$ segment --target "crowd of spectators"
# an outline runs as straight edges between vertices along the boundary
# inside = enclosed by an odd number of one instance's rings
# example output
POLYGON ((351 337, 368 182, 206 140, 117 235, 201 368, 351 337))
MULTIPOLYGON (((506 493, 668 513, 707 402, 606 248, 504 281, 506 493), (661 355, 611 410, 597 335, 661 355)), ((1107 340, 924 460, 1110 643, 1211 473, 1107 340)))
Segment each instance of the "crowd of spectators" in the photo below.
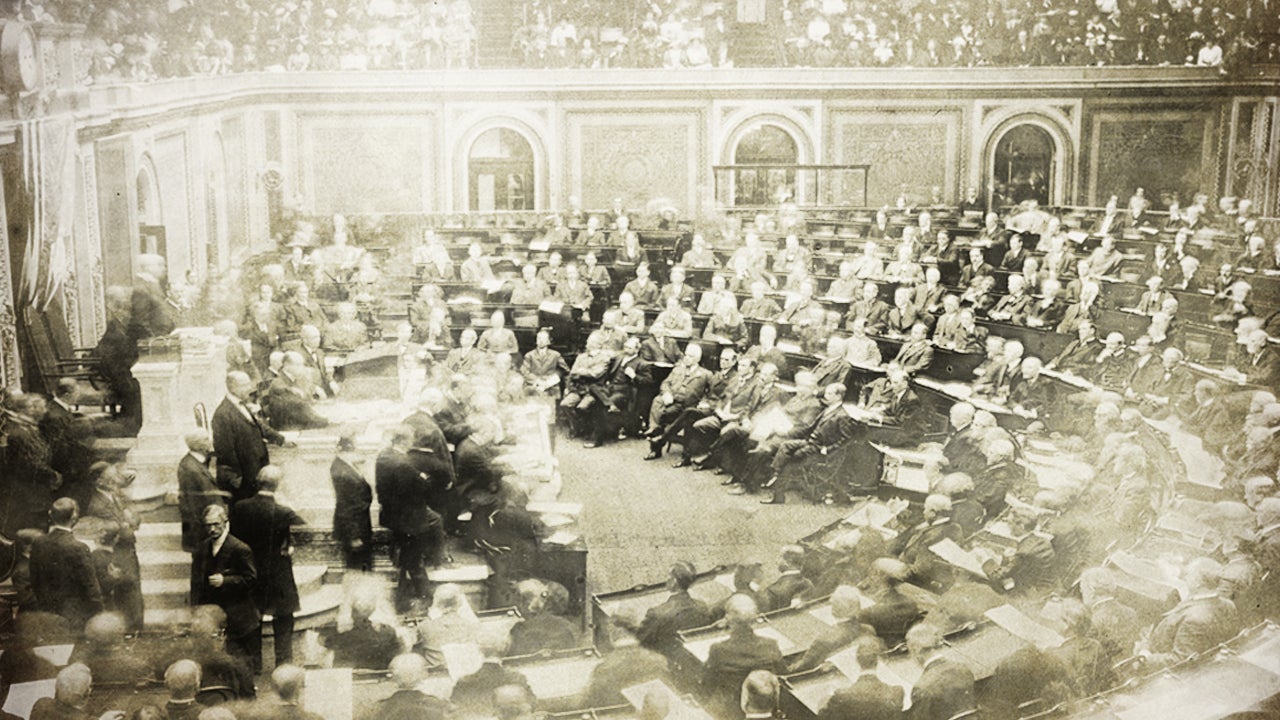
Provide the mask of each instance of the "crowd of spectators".
MULTIPOLYGON (((510 54, 516 66, 593 68, 608 67, 705 68, 731 66, 904 67, 1181 65, 1236 67, 1253 62, 1280 62, 1280 17, 1264 2, 1224 4, 1159 0, 1038 3, 1022 0, 989 3, 949 2, 882 2, 837 0, 731 5, 718 2, 554 2, 535 0, 519 8, 510 47, 494 48, 495 57, 510 54)), ((473 68, 479 56, 477 23, 470 0, 433 3, 386 0, 306 0, 272 5, 248 0, 214 6, 190 2, 135 0, 126 3, 67 0, 24 0, 13 13, 25 18, 87 24, 95 82, 144 81, 159 78, 266 70, 276 71, 473 68)))

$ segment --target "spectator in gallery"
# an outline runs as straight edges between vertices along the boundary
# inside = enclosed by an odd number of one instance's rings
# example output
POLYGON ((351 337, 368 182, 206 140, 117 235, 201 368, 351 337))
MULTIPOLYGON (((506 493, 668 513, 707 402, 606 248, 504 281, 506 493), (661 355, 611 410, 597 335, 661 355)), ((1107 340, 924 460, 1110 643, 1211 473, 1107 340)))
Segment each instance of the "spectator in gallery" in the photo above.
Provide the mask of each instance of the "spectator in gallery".
POLYGON ((716 268, 717 262, 714 252, 707 246, 705 238, 701 233, 695 233, 692 239, 690 250, 685 251, 681 259, 680 265, 688 268, 701 269, 716 268))
POLYGON ((505 327, 505 313, 501 310, 496 310, 491 314, 489 326, 480 336, 475 347, 480 351, 492 354, 504 353, 511 354, 518 353, 518 342, 513 331, 505 327))
POLYGON ((598 261, 594 252, 588 252, 582 256, 583 268, 581 272, 582 276, 590 286, 607 288, 611 286, 612 280, 607 268, 598 265, 598 261))
POLYGON ((359 311, 355 303, 343 302, 337 305, 337 319, 329 325, 324 340, 327 349, 337 353, 349 353, 368 344, 369 340, 369 328, 364 322, 358 319, 359 311))

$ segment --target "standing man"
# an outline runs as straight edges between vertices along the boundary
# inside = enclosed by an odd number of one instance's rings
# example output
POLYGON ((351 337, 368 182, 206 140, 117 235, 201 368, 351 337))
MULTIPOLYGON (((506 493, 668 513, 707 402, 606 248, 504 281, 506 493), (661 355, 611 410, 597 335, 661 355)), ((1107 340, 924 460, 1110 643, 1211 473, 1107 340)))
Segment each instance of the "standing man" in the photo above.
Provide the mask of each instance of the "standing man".
POLYGON ((253 598, 259 612, 271 615, 274 640, 274 658, 276 666, 292 663, 292 641, 295 612, 300 609, 300 600, 294 576, 292 560, 291 527, 305 525, 304 520, 290 508, 276 502, 275 494, 283 478, 283 471, 278 467, 269 465, 261 470, 258 476, 258 491, 256 495, 236 502, 231 513, 231 530, 250 548, 259 579, 254 587, 253 598))
POLYGON ((246 661, 254 674, 261 672, 261 615, 252 597, 258 576, 252 550, 246 544, 230 534, 230 525, 226 509, 220 505, 210 505, 205 510, 203 520, 206 537, 193 558, 190 595, 192 606, 211 604, 220 607, 226 615, 226 648, 229 653, 246 661))
POLYGON ((368 571, 372 568, 372 528, 370 511, 372 500, 372 489, 358 466, 354 439, 350 434, 339 438, 337 454, 331 465, 330 474, 335 496, 333 523, 334 538, 341 544, 346 568, 368 571))
POLYGON ((73 632, 79 633, 88 619, 103 610, 103 600, 89 548, 75 537, 72 531, 79 518, 79 505, 71 498, 60 498, 54 502, 49 512, 49 532, 33 541, 31 549, 30 564, 31 584, 37 607, 43 611, 59 615, 66 619, 73 632))
POLYGON ((140 269, 136 276, 130 303, 131 307, 129 334, 133 341, 171 334, 175 326, 173 315, 174 306, 170 304, 164 285, 166 273, 166 259, 162 256, 154 254, 142 254, 138 259, 140 269))
POLYGON ((129 504, 125 491, 133 479, 133 475, 121 472, 119 466, 99 461, 89 468, 89 475, 95 487, 85 506, 85 516, 104 519, 114 524, 117 530, 116 541, 111 552, 113 564, 122 571, 121 581, 113 593, 104 592, 107 609, 122 613, 130 632, 139 632, 143 629, 144 615, 144 604, 141 586, 141 572, 136 546, 136 531, 140 525, 140 519, 129 504))
POLYGON ((213 444, 206 432, 194 432, 186 436, 185 441, 189 451, 179 462, 177 470, 179 489, 179 510, 181 519, 182 549, 189 553, 195 553, 205 535, 202 524, 205 509, 211 505, 225 505, 231 495, 217 486, 211 467, 212 461, 213 444))
POLYGON ((413 446, 415 431, 407 425, 398 425, 392 431, 389 447, 380 453, 375 463, 375 485, 381 508, 380 524, 390 529, 392 549, 397 559, 399 582, 397 593, 397 606, 405 610, 428 596, 426 564, 438 556, 445 544, 442 518, 427 505, 432 491, 430 478, 415 467, 407 452, 413 446))
POLYGON ((257 491, 256 480, 261 469, 270 463, 267 441, 280 445, 285 443, 283 437, 268 425, 259 420, 249 402, 254 387, 251 379, 245 372, 233 371, 226 377, 227 395, 215 411, 212 421, 213 446, 218 460, 218 475, 220 484, 231 489, 234 499, 251 498, 257 491))

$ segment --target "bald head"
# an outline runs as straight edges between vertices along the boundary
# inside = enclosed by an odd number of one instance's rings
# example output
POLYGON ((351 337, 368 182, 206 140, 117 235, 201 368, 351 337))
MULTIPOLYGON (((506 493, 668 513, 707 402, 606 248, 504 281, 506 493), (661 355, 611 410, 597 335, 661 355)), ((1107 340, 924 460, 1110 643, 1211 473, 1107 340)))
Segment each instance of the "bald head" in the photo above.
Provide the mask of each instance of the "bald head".
POLYGON ((194 699, 200 688, 201 676, 201 667, 192 660, 182 659, 169 666, 164 675, 164 682, 171 700, 184 701, 194 699))
POLYGON ((305 672, 301 667, 286 664, 277 667, 271 674, 272 685, 275 689, 276 693, 282 701, 287 703, 300 701, 305 685, 305 672))
POLYGON ((392 679, 400 689, 414 689, 426 678, 428 669, 426 661, 422 656, 415 653, 405 653, 395 657, 392 661, 389 668, 392 679))
POLYGON ((748 626, 753 623, 759 612, 756 601, 747 595, 738 593, 730 597, 725 606, 725 620, 732 627, 748 626))

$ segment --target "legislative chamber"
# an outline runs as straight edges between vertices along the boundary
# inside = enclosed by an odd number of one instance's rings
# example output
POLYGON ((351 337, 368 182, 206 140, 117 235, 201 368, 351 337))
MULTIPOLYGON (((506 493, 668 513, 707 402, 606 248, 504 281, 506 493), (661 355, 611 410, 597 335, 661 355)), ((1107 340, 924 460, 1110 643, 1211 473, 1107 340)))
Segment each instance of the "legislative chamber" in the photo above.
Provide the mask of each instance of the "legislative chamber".
POLYGON ((784 1, 547 3, 537 0, 318 0, 224 3, 15 0, 0 10, 0 718, 648 720, 972 720, 1036 718, 1259 720, 1280 714, 1280 16, 1270 3, 784 1))

